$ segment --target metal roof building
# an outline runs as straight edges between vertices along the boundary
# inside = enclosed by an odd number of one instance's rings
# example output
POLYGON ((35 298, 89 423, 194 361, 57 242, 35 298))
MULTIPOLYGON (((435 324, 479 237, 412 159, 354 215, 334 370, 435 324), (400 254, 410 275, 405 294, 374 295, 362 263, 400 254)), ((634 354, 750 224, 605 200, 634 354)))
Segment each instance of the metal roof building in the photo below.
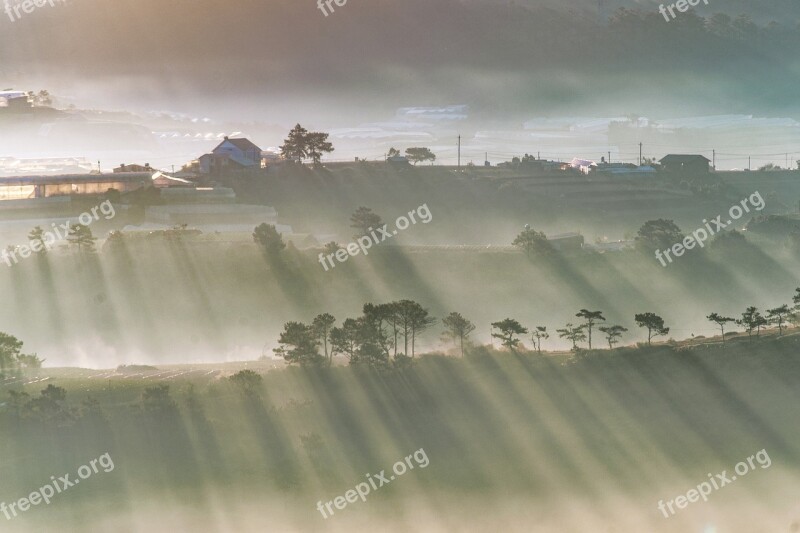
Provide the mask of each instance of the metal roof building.
POLYGON ((126 192, 152 185, 153 177, 151 173, 120 173, 116 174, 94 174, 46 175, 7 177, 0 177, 0 200, 15 200, 41 198, 47 198, 57 196, 103 194, 110 189, 126 192))

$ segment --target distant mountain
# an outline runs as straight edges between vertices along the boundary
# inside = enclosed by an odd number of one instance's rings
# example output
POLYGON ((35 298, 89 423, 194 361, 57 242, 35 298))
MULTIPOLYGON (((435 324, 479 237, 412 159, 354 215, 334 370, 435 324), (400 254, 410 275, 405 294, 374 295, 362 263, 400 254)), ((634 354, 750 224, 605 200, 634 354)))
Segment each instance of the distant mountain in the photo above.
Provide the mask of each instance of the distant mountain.
MULTIPOLYGON (((701 0, 699 5, 695 9, 697 13, 704 16, 716 13, 724 13, 732 17, 742 14, 748 15, 755 23, 764 24, 774 21, 793 27, 800 21, 800 3, 795 0, 771 0, 767 1, 755 0, 708 0, 708 4, 701 0)), ((611 16, 618 8, 635 9, 646 11, 657 11, 660 4, 668 5, 673 3, 677 0, 571 0, 567 1, 559 0, 465 0, 469 3, 505 5, 512 4, 534 8, 545 8, 574 13, 589 17, 596 16, 599 12, 611 16)))

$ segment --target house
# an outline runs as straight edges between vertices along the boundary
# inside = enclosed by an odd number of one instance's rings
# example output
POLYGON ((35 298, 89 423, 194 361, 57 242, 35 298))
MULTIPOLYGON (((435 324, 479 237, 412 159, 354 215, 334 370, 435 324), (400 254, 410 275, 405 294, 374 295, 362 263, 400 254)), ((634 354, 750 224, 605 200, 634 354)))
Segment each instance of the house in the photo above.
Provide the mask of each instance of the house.
POLYGON ((118 167, 113 169, 113 173, 139 172, 154 172, 154 169, 146 162, 144 166, 136 164, 127 165, 123 163, 118 167))
POLYGON ((195 188, 195 184, 187 179, 159 172, 154 173, 152 179, 153 186, 160 189, 165 188, 178 187, 189 188, 187 187, 195 188))
POLYGON ((592 173, 609 176, 642 177, 655 176, 657 171, 654 167, 648 165, 638 166, 634 164, 626 163, 602 163, 593 167, 592 173))
POLYGON ((262 168, 262 149, 246 138, 232 139, 226 136, 222 142, 208 154, 205 154, 199 158, 199 170, 201 174, 219 174, 226 171, 245 170, 258 170, 262 168))
POLYGON ((407 157, 400 155, 395 155, 397 156, 388 157, 386 161, 391 166, 400 168, 405 167, 409 167, 410 163, 407 157))
POLYGON ((596 169, 598 165, 593 161, 585 159, 577 158, 573 158, 571 162, 567 164, 571 168, 580 172, 584 174, 588 174, 596 169))
POLYGON ((710 165, 711 161, 707 158, 701 155, 669 154, 659 161, 664 171, 672 173, 678 172, 687 173, 708 173, 710 170, 710 165))
POLYGON ((548 241, 556 250, 563 252, 568 251, 578 251, 582 249, 584 244, 584 238, 580 233, 574 232, 557 234, 546 237, 548 241))
POLYGON ((33 103, 28 93, 20 91, 6 90, 4 91, 0 91, 0 107, 6 111, 11 112, 31 112, 33 109, 33 103))

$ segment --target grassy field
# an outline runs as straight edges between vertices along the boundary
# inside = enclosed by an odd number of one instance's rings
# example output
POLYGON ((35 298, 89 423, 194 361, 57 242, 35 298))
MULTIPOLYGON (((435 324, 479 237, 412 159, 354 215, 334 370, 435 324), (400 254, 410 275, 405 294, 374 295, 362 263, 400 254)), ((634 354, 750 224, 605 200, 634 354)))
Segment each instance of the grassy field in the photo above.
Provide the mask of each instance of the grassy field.
POLYGON ((262 531, 265 512, 279 531, 345 531, 377 524, 386 531, 491 531, 499 524, 512 531, 702 531, 711 524, 721 531, 787 531, 799 518, 796 499, 800 431, 796 423, 799 336, 771 337, 756 340, 692 346, 661 346, 553 355, 500 353, 477 347, 465 359, 426 355, 409 368, 382 372, 340 365, 326 370, 280 369, 269 363, 161 367, 139 374, 73 369, 41 369, 24 382, 7 380, 0 388, 5 402, 9 390, 25 390, 33 397, 48 384, 66 389, 67 395, 56 411, 24 412, 18 420, 7 401, 0 417, 3 486, 0 501, 10 502, 107 452, 114 460, 114 471, 103 473, 6 523, 9 531, 48 531, 58 522, 59 531, 143 531, 162 530, 262 531), (656 507, 659 500, 671 500, 707 479, 707 473, 726 470, 763 449, 772 462, 666 520, 656 507), (422 449, 429 461, 325 520, 315 506, 333 499, 382 469, 390 472, 396 462, 422 449), (239 369, 254 369, 264 381, 249 394, 226 378, 239 369), (147 399, 146 390, 168 384, 168 396, 147 399))

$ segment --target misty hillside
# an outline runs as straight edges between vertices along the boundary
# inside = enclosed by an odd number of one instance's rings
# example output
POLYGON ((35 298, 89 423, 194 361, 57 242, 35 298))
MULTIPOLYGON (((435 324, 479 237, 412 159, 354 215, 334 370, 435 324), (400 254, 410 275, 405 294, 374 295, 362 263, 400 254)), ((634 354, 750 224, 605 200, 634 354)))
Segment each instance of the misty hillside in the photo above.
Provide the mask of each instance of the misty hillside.
POLYGON ((464 358, 427 357, 409 368, 375 373, 360 367, 272 370, 262 377, 249 370, 233 376, 190 365, 166 380, 159 370, 96 372, 78 369, 42 369, 31 373, 29 391, 0 414, 0 447, 5 453, 3 495, 27 494, 54 473, 72 473, 87 458, 108 454, 103 469, 70 492, 4 525, 4 531, 82 533, 89 531, 329 532, 376 531, 433 531, 508 532, 565 533, 625 531, 679 533, 716 530, 696 528, 711 521, 726 533, 791 532, 798 526, 794 491, 797 484, 798 428, 791 408, 797 401, 797 335, 729 346, 643 348, 554 357, 484 350, 464 358), (743 479, 666 521, 656 504, 686 489, 762 450, 743 479), (326 519, 314 507, 385 467, 389 483, 326 519), (403 476, 391 475, 392 462, 417 452, 403 476), (59 403, 44 403, 60 391, 59 403))
POLYGON ((0 531, 6 533, 800 533, 800 428, 797 424, 800 365, 800 0, 0 0, 0 460, 0 531))

